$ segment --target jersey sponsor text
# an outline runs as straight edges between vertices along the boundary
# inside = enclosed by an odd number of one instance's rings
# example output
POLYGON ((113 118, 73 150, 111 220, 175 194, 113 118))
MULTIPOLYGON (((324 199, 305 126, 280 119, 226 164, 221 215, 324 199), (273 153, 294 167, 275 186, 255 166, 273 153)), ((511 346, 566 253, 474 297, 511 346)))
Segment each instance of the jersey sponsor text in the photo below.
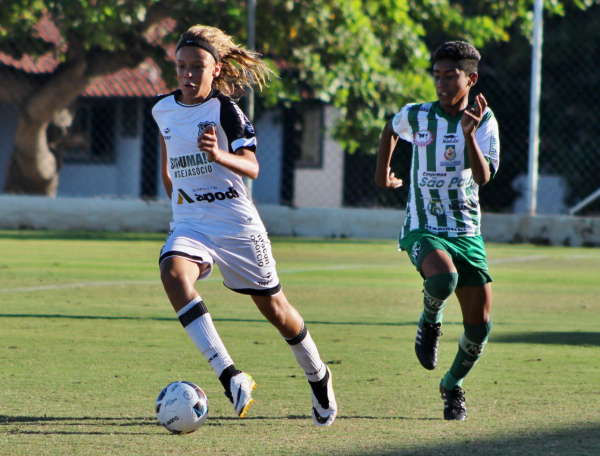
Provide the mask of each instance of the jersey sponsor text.
POLYGON ((216 201, 223 201, 229 199, 239 198, 239 194, 234 187, 229 187, 228 191, 224 192, 209 192, 202 194, 194 193, 195 200, 188 195, 183 189, 178 189, 179 194, 179 198, 177 204, 183 204, 184 198, 188 203, 203 202, 212 203, 216 201))

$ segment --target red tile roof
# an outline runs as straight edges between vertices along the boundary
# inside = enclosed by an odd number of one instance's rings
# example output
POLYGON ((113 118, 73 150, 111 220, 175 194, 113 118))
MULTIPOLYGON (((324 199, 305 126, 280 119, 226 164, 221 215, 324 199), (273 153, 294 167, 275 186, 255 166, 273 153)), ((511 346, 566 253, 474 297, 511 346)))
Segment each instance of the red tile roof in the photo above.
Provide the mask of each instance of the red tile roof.
MULTIPOLYGON (((135 68, 124 68, 115 73, 95 78, 82 95, 88 97, 149 97, 168 92, 170 90, 166 85, 162 77, 160 68, 152 59, 148 58, 135 68)), ((11 56, 0 52, 0 64, 4 64, 29 73, 38 74, 51 73, 58 67, 59 61, 54 53, 51 51, 35 59, 26 54, 18 60, 11 56)), ((67 47, 54 23, 47 18, 43 18, 36 28, 40 37, 46 41, 57 46, 63 53, 67 47)), ((167 19, 158 29, 155 39, 159 44, 161 36, 173 30, 175 26, 175 21, 167 19)))
POLYGON ((134 69, 124 68, 115 73, 101 77, 95 78, 82 95, 90 97, 148 97, 168 92, 169 90, 161 76, 161 71, 153 60, 147 58, 144 62, 134 69))

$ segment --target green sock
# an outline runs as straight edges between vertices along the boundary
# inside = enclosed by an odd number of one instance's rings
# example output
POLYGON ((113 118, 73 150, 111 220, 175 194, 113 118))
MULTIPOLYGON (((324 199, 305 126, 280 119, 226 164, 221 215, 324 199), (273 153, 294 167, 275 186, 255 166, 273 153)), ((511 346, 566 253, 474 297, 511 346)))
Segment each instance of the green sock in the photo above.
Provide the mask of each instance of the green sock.
POLYGON ((460 340, 458 352, 450 369, 446 374, 443 381, 444 387, 448 389, 453 389, 457 386, 461 386, 464 379, 479 359, 486 344, 492 328, 491 320, 489 323, 480 325, 472 325, 464 323, 465 331, 460 340))

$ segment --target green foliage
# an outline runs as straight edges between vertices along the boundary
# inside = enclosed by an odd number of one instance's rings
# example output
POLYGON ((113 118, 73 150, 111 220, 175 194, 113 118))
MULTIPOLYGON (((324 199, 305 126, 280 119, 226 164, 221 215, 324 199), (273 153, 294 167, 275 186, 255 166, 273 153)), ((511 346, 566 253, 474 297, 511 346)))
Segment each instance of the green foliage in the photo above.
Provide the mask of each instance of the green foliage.
MULTIPOLYGON (((519 30, 524 34, 531 34, 532 2, 507 0, 493 2, 470 0, 457 1, 445 0, 383 0, 376 2, 357 0, 342 2, 331 0, 316 0, 311 2, 271 0, 259 10, 257 33, 258 47, 280 65, 282 81, 278 95, 281 100, 298 101, 300 92, 333 104, 340 109, 342 115, 336 129, 336 136, 349 151, 374 152, 383 122, 408 101, 427 101, 435 98, 435 91, 429 76, 431 51, 445 40, 456 39, 467 40, 479 48, 491 41, 505 41, 510 38, 509 31, 519 30), (265 23, 278 25, 260 27, 265 23)), ((563 12, 562 3, 555 1, 546 3, 548 12, 554 14, 563 12)))
MULTIPOLYGON (((509 30, 517 30, 526 35, 531 32, 532 0, 381 0, 376 2, 365 0, 264 0, 257 3, 256 26, 257 49, 273 62, 282 77, 263 93, 263 102, 269 106, 299 100, 307 96, 331 103, 340 109, 342 115, 336 129, 336 136, 348 150, 374 151, 383 122, 408 101, 428 101, 436 96, 429 76, 430 54, 444 39, 464 39, 479 47, 489 42, 509 40, 509 30)), ((246 40, 246 18, 245 3, 231 0, 207 1, 180 0, 23 0, 0 4, 0 49, 37 55, 47 51, 47 46, 35 37, 34 25, 44 15, 49 15, 59 28, 62 39, 71 46, 81 46, 93 56, 93 51, 111 52, 140 50, 134 45, 158 18, 171 17, 177 21, 177 29, 166 41, 173 41, 190 25, 201 22, 221 28, 242 43, 246 40)), ((564 2, 584 9, 592 4, 592 0, 545 1, 549 13, 564 14, 564 2)), ((159 59, 167 74, 172 70, 164 60, 164 51, 152 52, 146 48, 145 53, 159 59)))

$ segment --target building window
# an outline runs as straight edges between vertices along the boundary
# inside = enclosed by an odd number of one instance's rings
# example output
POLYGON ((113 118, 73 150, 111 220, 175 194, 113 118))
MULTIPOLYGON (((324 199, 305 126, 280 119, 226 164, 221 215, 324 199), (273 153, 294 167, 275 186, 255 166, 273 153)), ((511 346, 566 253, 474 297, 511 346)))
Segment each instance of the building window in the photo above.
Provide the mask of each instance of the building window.
POLYGON ((300 155, 296 163, 296 167, 311 168, 318 168, 322 167, 322 157, 324 124, 323 119, 323 103, 307 103, 302 106, 300 110, 301 132, 301 140, 300 155))
POLYGON ((121 105, 121 136, 131 138, 138 136, 138 130, 139 104, 138 99, 125 98, 121 100, 120 107, 121 105))
POLYGON ((64 142, 65 153, 64 158, 66 163, 115 163, 115 141, 116 103, 108 100, 80 99, 77 103, 74 119, 64 142))

